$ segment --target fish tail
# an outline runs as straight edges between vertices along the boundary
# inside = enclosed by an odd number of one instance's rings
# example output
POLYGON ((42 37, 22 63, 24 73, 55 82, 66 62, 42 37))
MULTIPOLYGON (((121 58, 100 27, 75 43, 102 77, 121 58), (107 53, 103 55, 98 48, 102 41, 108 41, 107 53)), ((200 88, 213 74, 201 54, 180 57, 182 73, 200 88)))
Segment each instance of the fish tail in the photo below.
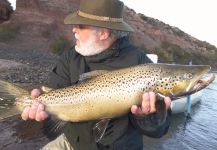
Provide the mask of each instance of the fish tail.
POLYGON ((8 82, 0 80, 0 121, 7 118, 12 117, 12 116, 20 114, 20 112, 16 105, 15 106, 16 99, 26 95, 26 96, 28 95, 29 97, 29 92, 23 89, 22 88, 8 82))

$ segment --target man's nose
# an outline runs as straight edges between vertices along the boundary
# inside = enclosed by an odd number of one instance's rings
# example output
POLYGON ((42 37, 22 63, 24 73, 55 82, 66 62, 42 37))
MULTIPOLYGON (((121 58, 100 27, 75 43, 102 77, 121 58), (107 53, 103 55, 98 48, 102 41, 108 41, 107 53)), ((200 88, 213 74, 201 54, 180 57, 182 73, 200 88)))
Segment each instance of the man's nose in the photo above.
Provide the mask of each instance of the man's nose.
POLYGON ((80 26, 75 25, 74 27, 73 25, 72 32, 74 33, 78 31, 79 27, 80 26))

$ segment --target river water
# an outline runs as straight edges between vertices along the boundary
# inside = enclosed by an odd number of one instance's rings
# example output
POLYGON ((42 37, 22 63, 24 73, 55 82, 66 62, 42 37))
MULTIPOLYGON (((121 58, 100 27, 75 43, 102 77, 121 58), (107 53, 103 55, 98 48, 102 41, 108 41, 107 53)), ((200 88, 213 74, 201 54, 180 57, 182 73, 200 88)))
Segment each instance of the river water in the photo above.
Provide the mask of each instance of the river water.
POLYGON ((201 100, 198 104, 193 107, 191 113, 191 117, 187 119, 185 113, 174 115, 173 114, 172 119, 171 126, 168 133, 162 138, 158 139, 154 139, 145 137, 144 140, 144 150, 217 150, 217 79, 205 89, 202 91, 202 95, 201 100))
MULTIPOLYGON (((201 101, 196 105, 192 108, 191 117, 187 119, 185 113, 174 115, 173 114, 170 128, 167 134, 163 137, 159 139, 155 139, 144 137, 144 150, 217 150, 217 78, 209 87, 203 90, 202 93, 201 101)), ((19 116, 6 120, 8 121, 0 122, 0 150, 24 150, 22 149, 31 150, 37 150, 44 145, 49 141, 43 134, 41 129, 42 125, 34 121, 22 121, 19 116)))

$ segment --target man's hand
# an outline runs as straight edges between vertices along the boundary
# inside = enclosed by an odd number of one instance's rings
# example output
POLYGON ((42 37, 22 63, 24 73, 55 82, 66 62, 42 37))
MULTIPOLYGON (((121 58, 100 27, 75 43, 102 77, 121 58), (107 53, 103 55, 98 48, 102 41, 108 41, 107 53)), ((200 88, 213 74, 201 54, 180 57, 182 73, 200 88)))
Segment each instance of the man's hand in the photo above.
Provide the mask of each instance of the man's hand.
MULTIPOLYGON (((35 101, 36 102, 32 102, 34 103, 30 106, 25 107, 21 115, 22 119, 24 120, 33 119, 37 121, 42 121, 48 118, 48 114, 49 113, 45 112, 44 108, 45 109, 44 105, 40 103, 35 101)), ((38 89, 33 89, 31 92, 32 99, 33 98, 35 98, 39 96, 40 94, 41 96, 41 91, 38 89)))
MULTIPOLYGON (((154 92, 150 92, 148 93, 144 93, 142 97, 142 103, 140 107, 136 106, 138 105, 133 105, 131 108, 131 112, 135 115, 139 117, 142 117, 148 115, 148 114, 156 112, 155 101, 156 103, 156 96, 154 92)), ((169 97, 165 97, 164 99, 165 105, 166 103, 166 108, 169 109, 171 104, 171 99, 169 97)))

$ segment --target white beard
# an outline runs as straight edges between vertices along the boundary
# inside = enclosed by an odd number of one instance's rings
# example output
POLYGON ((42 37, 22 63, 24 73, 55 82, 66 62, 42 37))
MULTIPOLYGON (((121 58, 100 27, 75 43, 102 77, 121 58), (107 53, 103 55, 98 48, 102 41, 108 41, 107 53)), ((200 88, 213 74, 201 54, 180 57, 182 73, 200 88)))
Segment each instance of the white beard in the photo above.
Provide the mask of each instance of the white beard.
POLYGON ((90 35, 88 40, 84 43, 79 40, 79 37, 76 33, 75 36, 76 40, 80 41, 79 42, 79 46, 77 45, 75 46, 75 50, 80 54, 84 56, 90 56, 95 55, 101 53, 104 49, 98 45, 97 46, 96 40, 96 36, 94 33, 90 35))

